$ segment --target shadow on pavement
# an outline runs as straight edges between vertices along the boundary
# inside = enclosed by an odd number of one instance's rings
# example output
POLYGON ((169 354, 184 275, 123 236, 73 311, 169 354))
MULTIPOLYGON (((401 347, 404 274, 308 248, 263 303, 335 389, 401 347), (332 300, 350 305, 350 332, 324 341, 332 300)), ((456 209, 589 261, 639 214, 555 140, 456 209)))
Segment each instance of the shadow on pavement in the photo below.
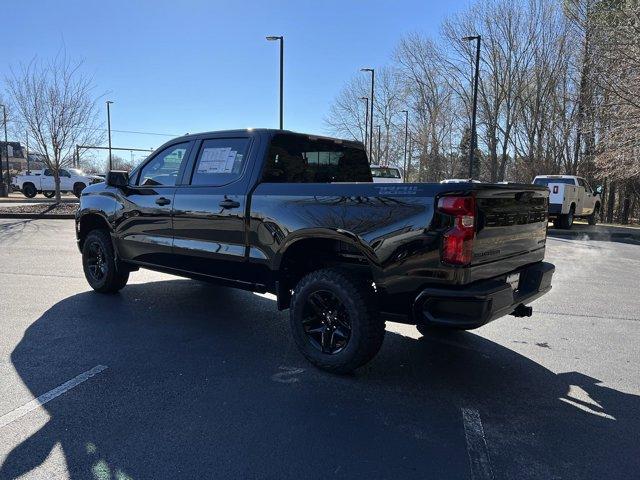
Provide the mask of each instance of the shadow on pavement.
POLYGON ((338 377, 315 370, 298 355, 289 336, 286 313, 278 313, 272 301, 253 294, 181 280, 128 285, 118 296, 103 296, 86 291, 59 302, 33 323, 11 356, 14 367, 35 397, 98 365, 107 365, 108 369, 44 406, 50 418, 45 426, 13 449, 0 468, 0 478, 15 478, 39 466, 57 444, 61 446, 71 478, 128 479, 161 478, 469 478, 469 464, 460 407, 475 408, 480 413, 496 478, 632 478, 640 469, 638 451, 640 398, 599 385, 599 381, 576 372, 557 374, 508 349, 472 333, 446 333, 418 340, 388 332, 380 356, 353 376, 338 377))

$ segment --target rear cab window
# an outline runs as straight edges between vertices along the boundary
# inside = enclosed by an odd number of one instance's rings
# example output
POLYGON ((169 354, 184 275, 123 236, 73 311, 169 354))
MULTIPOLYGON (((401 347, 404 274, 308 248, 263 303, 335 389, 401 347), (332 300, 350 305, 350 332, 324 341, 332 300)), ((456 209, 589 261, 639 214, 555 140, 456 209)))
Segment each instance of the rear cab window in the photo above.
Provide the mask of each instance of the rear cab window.
POLYGON ((575 185, 575 183, 573 179, 565 178, 538 178, 534 180, 534 184, 536 185, 540 185, 547 186, 551 183, 559 183, 571 185, 575 185))
POLYGON ((399 170, 397 168, 389 167, 371 167, 372 177, 377 178, 392 178, 399 179, 401 178, 399 170))
POLYGON ((262 182, 269 183, 327 183, 350 182, 372 182, 371 172, 364 149, 348 142, 299 134, 283 133, 273 136, 262 173, 262 182))

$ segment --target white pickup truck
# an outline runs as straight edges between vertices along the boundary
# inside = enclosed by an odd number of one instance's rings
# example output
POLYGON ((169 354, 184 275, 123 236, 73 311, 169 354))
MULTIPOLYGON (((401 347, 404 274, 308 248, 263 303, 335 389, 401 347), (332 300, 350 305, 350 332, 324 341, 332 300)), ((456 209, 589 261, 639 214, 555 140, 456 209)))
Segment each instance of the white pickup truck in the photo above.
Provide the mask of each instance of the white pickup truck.
MULTIPOLYGON (((12 186, 23 193, 28 198, 34 198, 36 194, 41 193, 48 198, 52 198, 55 194, 55 183, 53 174, 51 169, 45 169, 43 170, 32 170, 26 174, 18 175, 12 179, 12 186)), ((105 180, 97 175, 90 175, 76 169, 60 169, 60 189, 61 193, 72 193, 78 198, 85 186, 105 180)))
POLYGON ((598 186, 594 191, 584 178, 570 175, 539 175, 534 178, 533 183, 537 185, 544 185, 548 187, 550 192, 549 199, 549 218, 554 220, 554 226, 567 229, 571 228, 574 218, 587 218, 589 225, 595 225, 601 208, 601 199, 602 187, 598 186))

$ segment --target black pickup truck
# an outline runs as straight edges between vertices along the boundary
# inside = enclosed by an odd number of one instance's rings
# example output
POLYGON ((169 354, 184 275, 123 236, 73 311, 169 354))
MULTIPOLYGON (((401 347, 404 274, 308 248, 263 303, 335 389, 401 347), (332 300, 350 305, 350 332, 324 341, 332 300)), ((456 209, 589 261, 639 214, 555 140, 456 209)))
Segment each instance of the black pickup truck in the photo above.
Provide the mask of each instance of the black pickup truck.
POLYGON ((550 290, 554 266, 543 262, 546 238, 548 190, 543 186, 511 184, 373 184, 367 157, 361 143, 277 130, 251 129, 186 135, 166 143, 131 173, 110 171, 105 183, 91 185, 82 192, 75 228, 86 277, 94 291, 114 294, 126 285, 130 272, 141 267, 276 295, 279 310, 289 308, 292 334, 303 355, 315 365, 334 372, 348 372, 365 364, 378 352, 383 340, 386 320, 415 324, 424 335, 431 328, 473 329, 508 314, 523 316, 532 314, 525 305, 550 290))

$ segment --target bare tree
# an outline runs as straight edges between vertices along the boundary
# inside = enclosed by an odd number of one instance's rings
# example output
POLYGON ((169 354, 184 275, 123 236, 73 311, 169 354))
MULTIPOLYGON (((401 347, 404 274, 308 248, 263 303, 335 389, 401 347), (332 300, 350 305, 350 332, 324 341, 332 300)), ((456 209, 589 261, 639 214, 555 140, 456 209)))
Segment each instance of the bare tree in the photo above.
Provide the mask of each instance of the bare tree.
POLYGON ((12 98, 15 113, 20 120, 36 148, 44 157, 44 162, 48 168, 52 170, 55 182, 56 200, 60 201, 60 169, 72 165, 75 144, 95 144, 101 141, 103 136, 97 116, 96 99, 91 78, 81 72, 82 62, 71 62, 62 54, 48 62, 35 60, 26 65, 22 65, 6 79, 8 90, 12 98))
MULTIPOLYGON (((404 133, 404 117, 400 117, 399 113, 404 107, 404 101, 400 89, 397 73, 390 66, 376 70, 373 152, 368 152, 372 163, 383 163, 388 162, 394 165, 401 164, 401 159, 404 143, 398 137, 400 132, 404 133), (376 125, 380 125, 381 138, 378 138, 376 125)), ((360 74, 350 79, 335 100, 325 121, 327 129, 330 133, 361 141, 365 138, 365 112, 362 97, 370 97, 370 84, 368 78, 360 74)))

